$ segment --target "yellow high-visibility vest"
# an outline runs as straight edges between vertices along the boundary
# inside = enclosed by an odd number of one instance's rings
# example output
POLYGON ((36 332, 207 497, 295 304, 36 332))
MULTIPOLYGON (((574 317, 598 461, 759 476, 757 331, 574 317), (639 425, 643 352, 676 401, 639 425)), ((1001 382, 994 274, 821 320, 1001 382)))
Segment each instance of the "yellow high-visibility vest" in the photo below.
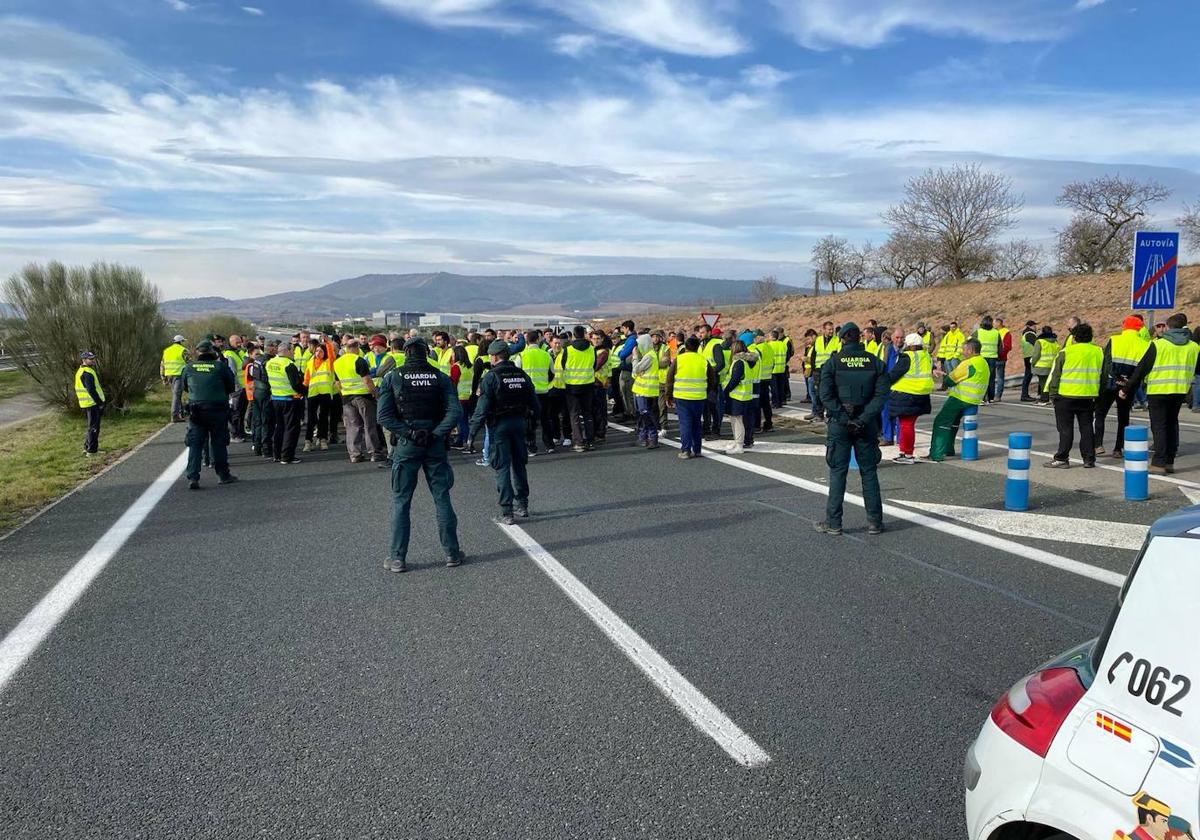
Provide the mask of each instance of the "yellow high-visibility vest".
POLYGON ((652 350, 644 358, 649 357, 652 361, 650 367, 642 373, 635 373, 632 390, 635 395, 646 397, 657 397, 659 393, 659 367, 657 354, 652 350))
POLYGON ((80 365, 77 370, 75 376, 75 391, 80 408, 87 408, 95 406, 96 402, 83 384, 82 376, 85 371, 91 373, 94 379, 94 387, 101 400, 105 400, 105 396, 96 368, 80 365))
POLYGON ((814 366, 817 371, 827 362, 833 353, 842 350, 842 345, 840 339, 834 336, 827 339, 823 336, 817 336, 815 343, 815 353, 814 366))
POLYGON ((1001 336, 999 331, 995 329, 986 330, 981 328, 976 331, 976 337, 981 345, 981 351, 980 356, 985 359, 994 359, 998 358, 1000 340, 1001 336))
POLYGON ((1149 347, 1150 342, 1144 338, 1138 330, 1126 330, 1112 336, 1110 340, 1110 353, 1112 363, 1135 367, 1142 359, 1149 347))
POLYGON ((308 380, 308 396, 332 395, 334 391, 333 382, 333 372, 327 360, 318 361, 315 357, 308 361, 306 372, 308 380))
POLYGON ((590 346, 585 350, 580 350, 568 345, 558 356, 558 368, 562 375, 564 386, 585 386, 595 382, 596 373, 595 369, 596 355, 596 349, 590 346))
POLYGON ((360 358, 357 354, 347 353, 336 360, 334 364, 334 372, 340 387, 340 391, 343 396, 369 395, 370 390, 360 374, 356 370, 357 362, 360 358))
POLYGON ((743 364, 742 380, 728 393, 731 399, 741 402, 748 402, 754 399, 753 387, 757 379, 756 367, 758 361, 748 361, 744 359, 740 359, 735 362, 743 364))
POLYGON ((522 368, 533 383, 536 394, 541 395, 548 393, 550 389, 549 369, 551 364, 551 358, 549 352, 535 346, 528 346, 521 352, 522 368))
POLYGON ((707 375, 709 364, 700 354, 686 350, 676 358, 676 370, 674 378, 672 395, 675 400, 706 400, 707 388, 707 375))
POLYGON ((1080 398, 1096 397, 1099 393, 1101 372, 1103 367, 1103 350, 1092 343, 1076 343, 1064 349, 1062 367, 1058 384, 1058 395, 1063 397, 1080 398))
POLYGON ((963 361, 968 371, 966 378, 955 384, 948 394, 967 404, 977 406, 981 404, 987 390, 987 386, 990 378, 990 370, 986 361, 979 355, 963 361))
POLYGON ((1032 369, 1041 375, 1049 373, 1053 366, 1054 361, 1060 349, 1057 342, 1046 338, 1038 338, 1038 344, 1040 347, 1040 355, 1038 359, 1038 364, 1032 369))
POLYGON ((933 392, 932 360, 927 350, 905 351, 905 355, 910 359, 909 369, 902 378, 891 386, 893 391, 915 395, 929 395, 933 392))
POLYGON ((1147 395, 1185 394, 1192 383, 1200 349, 1200 345, 1190 341, 1185 345, 1177 345, 1163 338, 1154 340, 1156 351, 1154 365, 1145 378, 1147 395))
POLYGON ((275 356, 268 361, 265 366, 273 398, 292 397, 298 396, 292 385, 287 371, 288 367, 295 367, 293 360, 285 356, 275 356))
POLYGON ((177 343, 173 343, 163 350, 162 358, 163 372, 164 376, 178 376, 182 374, 185 364, 186 348, 181 344, 177 343))

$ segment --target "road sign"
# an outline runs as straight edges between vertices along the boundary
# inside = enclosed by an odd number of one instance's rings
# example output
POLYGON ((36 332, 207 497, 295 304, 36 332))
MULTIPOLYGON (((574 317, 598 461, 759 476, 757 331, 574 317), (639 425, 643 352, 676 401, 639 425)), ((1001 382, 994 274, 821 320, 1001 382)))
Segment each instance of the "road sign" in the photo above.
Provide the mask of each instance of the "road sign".
POLYGON ((1179 238, 1179 232, 1138 232, 1136 236, 1131 287, 1131 308, 1138 310, 1175 309, 1179 238))
POLYGON ((701 317, 704 322, 710 329, 710 330, 716 327, 721 317, 721 313, 701 313, 701 317))

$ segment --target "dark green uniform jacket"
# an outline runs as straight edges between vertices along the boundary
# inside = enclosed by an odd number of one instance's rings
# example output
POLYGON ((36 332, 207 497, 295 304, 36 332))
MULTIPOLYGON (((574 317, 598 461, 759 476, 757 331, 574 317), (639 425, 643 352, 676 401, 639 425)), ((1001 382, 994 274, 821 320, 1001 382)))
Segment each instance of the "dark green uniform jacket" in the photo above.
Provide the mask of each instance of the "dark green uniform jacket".
POLYGON ((503 417, 517 417, 524 419, 530 411, 536 416, 540 410, 539 403, 532 382, 526 374, 509 360, 505 360, 488 371, 480 380, 480 396, 473 416, 471 420, 469 437, 475 439, 484 423, 493 424, 503 417))
POLYGON ((186 365, 181 375, 183 391, 187 392, 191 403, 218 403, 225 404, 229 395, 237 389, 234 377, 225 360, 209 354, 205 354, 186 365))
POLYGON ((865 426, 874 426, 877 422, 890 390, 885 365, 878 357, 867 352, 861 342, 845 345, 831 356, 821 369, 820 382, 820 396, 831 421, 839 423, 846 423, 853 419, 861 420, 865 426))

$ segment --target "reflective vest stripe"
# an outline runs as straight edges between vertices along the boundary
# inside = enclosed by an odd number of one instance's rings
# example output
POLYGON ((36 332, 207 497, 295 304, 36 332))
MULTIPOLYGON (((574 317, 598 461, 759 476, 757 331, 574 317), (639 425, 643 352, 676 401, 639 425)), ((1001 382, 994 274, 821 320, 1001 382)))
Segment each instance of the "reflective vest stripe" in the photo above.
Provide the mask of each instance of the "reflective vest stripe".
POLYGON ((657 397, 659 393, 659 372, 657 355, 652 351, 642 358, 649 358, 653 360, 648 370, 641 373, 635 373, 632 391, 636 395, 646 397, 657 397))
POLYGON ((308 394, 313 396, 333 393, 333 371, 327 361, 318 363, 315 358, 309 361, 307 370, 308 380, 308 394))
POLYGON ((981 357, 974 357, 964 362, 968 371, 966 378, 954 385, 949 395, 955 397, 961 401, 970 405, 980 405, 986 393, 988 381, 990 377, 988 365, 981 357))
POLYGON ((1037 341, 1041 348, 1041 354, 1039 358, 1038 363, 1033 369, 1040 372, 1048 373, 1051 369, 1059 351, 1059 345, 1054 341, 1045 338, 1041 338, 1037 341))
POLYGON ((1147 395, 1185 394, 1192 383, 1197 362, 1200 346, 1193 342, 1180 346, 1161 338, 1155 340, 1156 353, 1154 365, 1145 378, 1147 395))
POLYGON ((756 380, 756 365, 742 358, 736 361, 743 366, 741 381, 729 393, 730 398, 742 402, 748 402, 754 399, 753 387, 756 380))
POLYGON ((565 386, 587 386, 595 381, 595 368, 596 352, 594 347, 590 347, 586 350, 579 350, 570 345, 559 355, 559 368, 562 372, 565 386))
POLYGON ((1058 395, 1066 397, 1086 398, 1098 396, 1100 388, 1100 378, 1103 365, 1103 351, 1092 343, 1076 343, 1065 349, 1063 359, 1063 365, 1058 382, 1058 395))

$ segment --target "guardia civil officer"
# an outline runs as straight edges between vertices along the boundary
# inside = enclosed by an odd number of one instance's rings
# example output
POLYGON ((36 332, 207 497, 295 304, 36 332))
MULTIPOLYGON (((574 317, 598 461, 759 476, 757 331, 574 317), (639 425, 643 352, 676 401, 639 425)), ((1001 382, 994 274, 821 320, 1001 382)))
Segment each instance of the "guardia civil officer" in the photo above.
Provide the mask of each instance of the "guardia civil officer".
POLYGON ((411 337, 404 344, 404 363, 384 376, 379 392, 377 422, 396 436, 397 443, 392 454, 393 515, 391 552, 383 567, 397 573, 407 571, 406 558, 410 534, 410 508, 419 473, 423 470, 435 505, 439 536, 448 567, 457 567, 465 560, 457 536, 457 518, 451 503, 450 491, 455 480, 448 459, 447 436, 456 425, 461 413, 456 388, 450 377, 429 364, 429 349, 423 337, 411 337))
POLYGON ((181 378, 181 390, 189 395, 189 401, 185 409, 188 417, 187 444, 189 451, 186 475, 191 490, 199 489, 201 460, 207 444, 211 446, 212 462, 221 484, 229 484, 238 480, 230 473, 227 451, 229 439, 229 397, 236 389, 233 373, 210 341, 202 341, 197 346, 198 358, 185 365, 181 378))
POLYGON ((528 499, 529 489, 526 467, 528 456, 526 441, 526 417, 531 412, 536 416, 539 410, 539 403, 530 377, 511 362, 509 344, 497 339, 488 348, 492 368, 480 379, 480 395, 470 426, 469 438, 474 441, 481 427, 486 424, 490 440, 490 465, 495 470, 501 515, 498 521, 508 525, 514 524, 514 515, 523 518, 529 517, 528 499))
POLYGON ((819 380, 820 396, 827 418, 827 461, 830 471, 826 519, 814 525, 818 532, 835 535, 842 534, 843 502, 852 449, 856 457, 860 471, 868 523, 868 533, 874 535, 883 532, 882 503, 877 468, 881 460, 879 441, 879 418, 890 389, 885 366, 876 355, 869 354, 862 343, 859 327, 851 322, 844 325, 839 332, 841 346, 821 368, 819 380))

